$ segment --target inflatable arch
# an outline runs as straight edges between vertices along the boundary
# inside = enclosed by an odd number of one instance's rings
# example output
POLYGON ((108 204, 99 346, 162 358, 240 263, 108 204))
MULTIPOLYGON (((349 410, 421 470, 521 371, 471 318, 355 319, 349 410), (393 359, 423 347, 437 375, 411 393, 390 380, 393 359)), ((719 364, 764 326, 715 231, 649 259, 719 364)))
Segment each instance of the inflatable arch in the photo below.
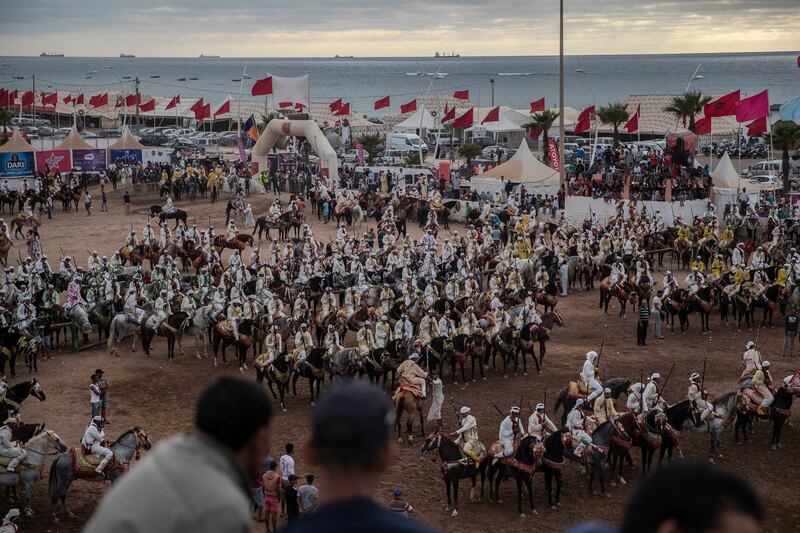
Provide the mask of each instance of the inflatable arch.
POLYGON ((338 182, 338 158, 330 143, 315 121, 309 120, 274 119, 270 121, 252 150, 252 160, 258 163, 261 169, 267 169, 267 156, 280 138, 286 136, 305 137, 319 157, 323 173, 327 175, 330 182, 334 184, 338 182))

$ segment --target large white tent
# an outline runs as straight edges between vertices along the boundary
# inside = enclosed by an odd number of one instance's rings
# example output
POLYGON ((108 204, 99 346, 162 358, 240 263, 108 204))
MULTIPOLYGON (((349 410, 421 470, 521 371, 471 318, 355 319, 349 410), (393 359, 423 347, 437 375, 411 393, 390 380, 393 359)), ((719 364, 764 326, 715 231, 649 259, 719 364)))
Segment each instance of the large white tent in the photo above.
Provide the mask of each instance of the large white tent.
POLYGON ((61 144, 53 150, 90 150, 95 148, 82 138, 81 138, 74 123, 69 134, 61 144))
POLYGON ((728 152, 725 152, 714 169, 710 174, 714 188, 737 189, 740 187, 740 177, 729 156, 728 152))
POLYGON ((434 129, 438 127, 437 123, 432 115, 424 106, 416 110, 404 120, 396 125, 392 128, 394 131, 401 132, 416 131, 420 129, 434 129))
POLYGON ((502 190, 508 181, 516 185, 524 185, 529 193, 556 194, 560 183, 558 171, 546 165, 534 156, 528 147, 527 142, 523 139, 517 152, 506 162, 493 168, 487 172, 471 177, 471 188, 479 192, 487 191, 493 193, 502 190))

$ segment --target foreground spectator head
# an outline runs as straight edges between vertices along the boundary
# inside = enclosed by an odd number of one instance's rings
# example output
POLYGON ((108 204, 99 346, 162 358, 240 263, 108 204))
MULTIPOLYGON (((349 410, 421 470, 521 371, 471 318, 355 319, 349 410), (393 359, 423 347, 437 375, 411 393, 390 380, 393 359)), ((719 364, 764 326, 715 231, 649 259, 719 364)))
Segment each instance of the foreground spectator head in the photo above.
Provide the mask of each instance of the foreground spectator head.
POLYGON ((760 531, 764 516, 764 511, 754 490, 742 479, 734 475, 712 467, 705 463, 686 461, 659 470, 641 483, 628 502, 619 533, 756 533, 760 531))
POLYGON ((250 476, 258 476, 263 460, 269 451, 269 426, 272 415, 272 408, 268 398, 262 389, 253 381, 232 377, 222 377, 214 382, 203 392, 198 401, 195 422, 197 429, 230 451, 241 468, 250 476))

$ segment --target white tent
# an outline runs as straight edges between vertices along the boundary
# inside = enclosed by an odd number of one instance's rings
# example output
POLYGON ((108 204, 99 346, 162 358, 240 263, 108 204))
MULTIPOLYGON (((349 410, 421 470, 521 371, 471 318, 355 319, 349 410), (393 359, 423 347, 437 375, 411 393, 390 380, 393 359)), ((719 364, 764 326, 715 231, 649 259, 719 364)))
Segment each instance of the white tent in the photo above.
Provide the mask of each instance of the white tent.
POLYGON ((728 152, 725 152, 719 161, 715 169, 710 174, 714 188, 737 189, 740 187, 740 177, 729 156, 728 152))
POLYGON ((81 138, 79 134, 76 126, 74 123, 69 134, 63 142, 53 150, 90 150, 95 148, 81 138))
POLYGON ((29 152, 34 152, 36 151, 20 133, 19 129, 15 128, 10 138, 4 145, 0 146, 0 153, 29 152))
POLYGON ((393 131, 415 131, 420 129, 421 126, 424 129, 434 129, 438 127, 434 118, 431 114, 424 106, 416 110, 407 118, 393 127, 393 131))
POLYGON ((140 143, 138 138, 133 135, 128 127, 125 127, 123 131, 122 135, 118 141, 108 147, 109 150, 140 150, 146 147, 140 143))
POLYGON ((474 125, 466 130, 467 132, 471 132, 476 128, 480 130, 481 128, 487 132, 493 133, 522 131, 524 129, 518 124, 507 116, 510 113, 516 114, 516 112, 512 111, 511 112, 500 113, 498 122, 489 122, 482 124, 478 122, 474 125))
POLYGON ((558 171, 546 165, 536 158, 530 150, 525 140, 523 140, 518 150, 509 160, 487 172, 471 177, 471 188, 479 192, 487 191, 492 192, 501 191, 507 182, 525 186, 526 190, 531 193, 556 194, 559 188, 560 183, 558 171))

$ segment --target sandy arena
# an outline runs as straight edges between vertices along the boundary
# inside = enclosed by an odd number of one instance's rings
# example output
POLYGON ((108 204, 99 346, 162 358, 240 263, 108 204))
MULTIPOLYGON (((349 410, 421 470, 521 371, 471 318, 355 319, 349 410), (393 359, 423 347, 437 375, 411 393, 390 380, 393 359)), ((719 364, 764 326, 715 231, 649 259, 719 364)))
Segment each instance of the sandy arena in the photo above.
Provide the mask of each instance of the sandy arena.
MULTIPOLYGON (((700 335, 696 314, 691 317, 692 327, 686 335, 665 333, 665 340, 648 339, 648 347, 636 348, 635 319, 629 307, 628 317, 618 318, 618 306, 605 315, 597 308, 598 292, 575 293, 559 302, 558 309, 566 325, 553 331, 542 374, 504 378, 501 371, 490 370, 486 382, 453 385, 447 372, 443 413, 446 430, 453 431, 457 423, 446 394, 451 393, 457 405, 470 404, 479 423, 481 440, 487 445, 496 439, 500 418, 492 404, 505 411, 523 397, 525 421, 530 414, 529 402, 543 401, 545 386, 550 417, 556 392, 578 373, 587 350, 597 350, 605 337, 602 373, 607 377, 625 376, 634 381, 656 369, 665 377, 674 362, 676 367, 664 394, 671 403, 685 398, 689 373, 702 370, 704 356, 709 356, 705 384, 712 396, 734 389, 740 370, 740 357, 747 340, 756 339, 757 329, 737 331, 735 325, 721 324, 717 313, 711 319, 712 335, 700 335)), ((67 346, 51 360, 40 361, 37 377, 47 393, 47 402, 26 401, 23 410, 25 422, 45 422, 71 445, 77 444, 90 418, 88 384, 95 368, 103 368, 110 383, 107 435, 114 438, 132 425, 142 425, 154 443, 176 433, 191 430, 195 398, 206 384, 223 373, 239 375, 234 361, 215 369, 211 360, 195 359, 194 340, 189 337, 182 343, 187 354, 167 363, 165 341, 157 337, 151 358, 139 350, 132 354, 128 340, 121 346, 121 358, 110 358, 104 346, 72 354, 67 346)), ((587 496, 587 481, 574 463, 567 467, 561 508, 555 512, 547 507, 541 474, 534 478, 537 515, 517 516, 515 484, 507 480, 501 487, 503 503, 469 503, 468 481, 460 484, 461 506, 455 519, 445 509, 446 500, 437 457, 420 457, 421 438, 417 429, 414 445, 402 444, 399 462, 387 473, 374 496, 388 502, 392 487, 401 486, 417 517, 445 531, 462 532, 508 531, 559 531, 581 520, 597 519, 615 522, 620 518, 627 496, 639 479, 639 450, 633 450, 635 468, 624 470, 628 485, 612 487, 610 499, 587 496)), ((734 444, 732 428, 723 434, 721 466, 742 475, 757 488, 768 510, 767 532, 800 531, 800 477, 791 474, 800 470, 797 411, 783 434, 783 448, 773 452, 768 445, 769 423, 755 423, 756 436, 748 444, 734 444)), ((98 200, 91 218, 84 211, 63 213, 58 205, 53 220, 43 219, 42 240, 51 265, 57 270, 60 247, 85 267, 88 250, 111 256, 121 245, 132 224, 139 235, 147 220, 147 206, 162 203, 155 193, 134 193, 130 217, 123 216, 121 190, 110 194, 109 213, 100 213, 98 200)), ((77 517, 69 520, 59 507, 60 525, 54 528, 50 519, 47 481, 48 461, 44 478, 34 488, 33 508, 37 517, 25 524, 26 531, 80 531, 110 484, 76 481, 69 491, 69 501, 77 517)), ((307 384, 300 381, 297 398, 289 398, 287 413, 277 411, 273 425, 272 455, 279 457, 286 442, 302 443, 307 437, 310 408, 307 384)), ((800 359, 780 357, 783 341, 782 315, 776 313, 775 327, 758 332, 760 353, 773 364, 772 375, 779 379, 797 370, 800 359)), ((189 213, 189 222, 205 228, 210 218, 218 232, 223 232, 225 200, 212 204, 205 200, 175 204, 189 213)), ((685 457, 706 458, 709 443, 707 435, 683 433, 682 446, 685 457)), ((325 240, 334 234, 335 225, 318 223, 314 214, 314 234, 325 240)), ((270 196, 250 197, 255 215, 265 214, 270 196)), ((15 262, 18 247, 25 256, 24 241, 16 241, 8 257, 15 262)), ((302 448, 296 455, 298 475, 306 472, 302 448)), ((29 376, 20 363, 15 383, 29 376)), ((263 531, 264 525, 254 522, 252 531, 263 531)), ((409 231, 418 234, 417 224, 409 224, 409 231)), ((653 276, 660 282, 664 272, 655 271, 653 276)), ((325 479, 318 479, 322 494, 325 490, 325 479)), ((256 378, 251 367, 245 377, 256 378)), ((92 189, 93 197, 99 199, 99 191, 92 189)), ((682 285, 686 272, 677 276, 682 285)))

